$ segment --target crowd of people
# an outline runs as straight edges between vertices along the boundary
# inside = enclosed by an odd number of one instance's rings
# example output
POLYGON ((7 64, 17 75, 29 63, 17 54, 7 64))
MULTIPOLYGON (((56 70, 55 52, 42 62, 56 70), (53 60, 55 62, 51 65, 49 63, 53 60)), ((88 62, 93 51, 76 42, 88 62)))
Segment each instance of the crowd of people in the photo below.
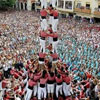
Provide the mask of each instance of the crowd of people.
POLYGON ((0 70, 0 99, 3 100, 42 100, 40 99, 49 100, 57 100, 55 99, 64 100, 99 100, 100 94, 100 51, 100 24, 90 24, 84 19, 80 20, 76 20, 75 18, 68 17, 64 19, 59 17, 59 25, 58 22, 58 17, 57 10, 52 8, 51 5, 49 9, 42 7, 40 13, 35 12, 21 11, 8 12, 0 13, 0 70), (56 12, 56 16, 55 21, 52 17, 55 10, 56 12), (42 16, 43 12, 46 12, 46 17, 42 16), (56 39, 52 40, 56 37, 56 39), (44 38, 45 35, 45 40, 44 38))

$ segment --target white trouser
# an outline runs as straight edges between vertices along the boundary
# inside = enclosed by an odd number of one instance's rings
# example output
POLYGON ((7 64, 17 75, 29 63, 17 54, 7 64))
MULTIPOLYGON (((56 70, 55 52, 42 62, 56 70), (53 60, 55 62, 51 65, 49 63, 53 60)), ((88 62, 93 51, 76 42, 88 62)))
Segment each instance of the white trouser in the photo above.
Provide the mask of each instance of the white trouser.
POLYGON ((51 37, 49 37, 49 44, 52 44, 53 42, 53 38, 51 37))
POLYGON ((38 99, 41 100, 42 98, 46 98, 46 88, 44 87, 45 88, 41 88, 39 85, 38 92, 38 99))
POLYGON ((47 25, 47 20, 45 19, 41 19, 41 29, 43 30, 47 30, 48 24, 47 25))
POLYGON ((27 91, 25 96, 25 100, 30 100, 32 95, 33 90, 32 90, 28 88, 27 87, 27 91))
POLYGON ((44 61, 39 61, 39 64, 44 64, 44 61))
POLYGON ((52 48, 53 48, 52 52, 54 53, 54 52, 58 53, 57 52, 58 41, 53 41, 52 44, 52 48))
POLYGON ((54 17, 53 16, 49 16, 49 24, 53 25, 52 24, 52 23, 54 19, 54 17))
POLYGON ((23 83, 26 84, 28 80, 28 79, 27 77, 24 81, 23 79, 23 83))
POLYGON ((42 40, 40 37, 40 43, 41 49, 40 47, 40 51, 41 53, 43 49, 43 53, 45 53, 45 40, 42 40))
POLYGON ((56 85, 56 95, 57 99, 58 97, 59 92, 62 96, 62 85, 56 85))
POLYGON ((2 82, 0 82, 0 90, 2 90, 2 82))
POLYGON ((3 91, 1 89, 0 94, 0 100, 3 100, 3 91))
POLYGON ((58 19, 53 19, 52 24, 52 28, 53 32, 57 32, 58 19))
POLYGON ((38 89, 38 85, 35 85, 33 89, 34 93, 34 96, 38 95, 37 94, 38 89))
POLYGON ((44 8, 42 7, 47 8, 47 0, 40 0, 41 2, 41 8, 44 8))
POLYGON ((64 81, 63 84, 63 91, 65 96, 70 96, 72 92, 72 89, 71 84, 67 85, 64 81))
POLYGON ((24 89, 24 91, 27 91, 28 85, 28 80, 24 89))
POLYGON ((54 84, 47 84, 47 92, 50 93, 54 93, 54 84))
POLYGON ((55 9, 56 1, 57 0, 50 0, 50 5, 51 3, 53 8, 54 7, 55 9))
POLYGON ((17 97, 16 96, 15 100, 21 100, 21 98, 17 97))

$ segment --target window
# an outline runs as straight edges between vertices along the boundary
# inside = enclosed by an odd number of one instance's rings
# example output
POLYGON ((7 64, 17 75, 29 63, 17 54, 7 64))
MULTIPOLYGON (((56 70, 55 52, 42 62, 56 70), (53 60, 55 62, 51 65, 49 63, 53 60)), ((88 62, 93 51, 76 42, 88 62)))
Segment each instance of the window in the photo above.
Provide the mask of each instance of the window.
POLYGON ((62 0, 58 0, 58 6, 59 8, 63 8, 64 6, 64 1, 62 0))
POLYGON ((100 11, 100 5, 98 5, 98 11, 100 11))
POLYGON ((77 3, 76 9, 77 8, 81 8, 81 3, 77 3))
POLYGON ((90 4, 86 4, 86 9, 90 9, 90 4))
POLYGON ((65 8, 68 9, 72 9, 72 1, 66 1, 65 4, 65 8))

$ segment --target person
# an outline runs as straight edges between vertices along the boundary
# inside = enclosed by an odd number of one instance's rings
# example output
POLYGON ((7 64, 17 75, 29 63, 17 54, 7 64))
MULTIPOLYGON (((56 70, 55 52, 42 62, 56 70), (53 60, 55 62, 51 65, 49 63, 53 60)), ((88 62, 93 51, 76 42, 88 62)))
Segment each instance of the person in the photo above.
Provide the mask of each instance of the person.
POLYGON ((45 31, 40 31, 40 39, 39 37, 40 41, 40 47, 41 45, 40 49, 40 53, 41 52, 45 53, 45 45, 47 34, 45 31))
POLYGON ((33 77, 35 82, 37 82, 37 83, 34 87, 33 90, 34 94, 33 92, 34 97, 36 97, 38 92, 38 86, 38 82, 41 77, 41 71, 39 72, 38 73, 37 68, 34 73, 34 77, 33 77))
POLYGON ((36 83, 33 79, 33 74, 32 72, 28 81, 28 85, 27 90, 25 97, 25 100, 30 100, 33 92, 33 89, 36 84, 36 83))
MULTIPOLYGON (((51 23, 49 26, 50 28, 48 30, 49 34, 53 34, 52 27, 51 23)), ((53 41, 53 37, 49 37, 51 36, 47 37, 49 38, 49 44, 51 44, 52 46, 53 41)), ((50 20, 50 22, 51 22, 51 21, 50 20)))
POLYGON ((41 100, 43 98, 45 100, 46 100, 47 91, 46 90, 46 85, 48 78, 49 77, 46 77, 44 72, 45 70, 42 72, 42 77, 40 79, 38 90, 38 100, 41 100))
POLYGON ((53 11, 54 9, 51 4, 49 8, 48 6, 49 19, 49 24, 52 25, 53 21, 53 11))
POLYGON ((58 41, 58 34, 56 33, 52 33, 54 34, 48 34, 50 35, 48 36, 53 38, 52 47, 52 51, 53 53, 57 53, 58 41))
POLYGON ((63 83, 63 90, 65 97, 70 96, 72 95, 72 91, 71 82, 71 78, 68 73, 67 71, 66 75, 67 76, 63 78, 64 82, 63 83))
POLYGON ((47 26, 48 27, 46 16, 47 18, 47 12, 45 8, 43 6, 43 10, 42 8, 40 12, 41 18, 41 29, 43 30, 47 30, 47 26))
POLYGON ((61 96, 63 94, 62 90, 62 86, 63 80, 61 75, 59 74, 58 73, 55 79, 56 79, 56 96, 58 99, 59 96, 59 92, 61 96))
POLYGON ((54 85, 55 81, 55 77, 54 73, 50 71, 48 75, 47 88, 48 97, 50 100, 50 93, 51 95, 51 99, 53 99, 54 92, 54 88, 55 84, 54 85))
POLYGON ((42 7, 47 8, 47 0, 40 0, 41 4, 41 9, 42 9, 44 8, 42 7))
POLYGON ((53 15, 52 28, 53 32, 57 32, 58 20, 59 13, 58 12, 55 8, 53 11, 53 15))
POLYGON ((100 96, 100 81, 95 87, 95 96, 96 100, 99 100, 100 96))
POLYGON ((50 0, 50 3, 54 9, 56 6, 56 0, 50 0))
POLYGON ((45 58, 46 54, 41 52, 39 54, 39 64, 44 64, 45 62, 45 58))

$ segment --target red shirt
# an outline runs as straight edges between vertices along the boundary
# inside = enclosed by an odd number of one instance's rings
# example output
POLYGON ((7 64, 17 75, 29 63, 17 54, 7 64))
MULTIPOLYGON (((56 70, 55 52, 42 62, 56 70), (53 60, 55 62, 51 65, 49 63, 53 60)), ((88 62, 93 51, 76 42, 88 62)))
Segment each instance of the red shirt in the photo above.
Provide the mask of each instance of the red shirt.
POLYGON ((45 37, 46 38, 47 37, 47 33, 43 31, 40 31, 40 35, 41 37, 45 37))
POLYGON ((69 84, 71 81, 71 77, 67 76, 68 77, 63 78, 64 81, 69 84))
POLYGON ((58 38, 58 34, 56 33, 52 33, 54 34, 52 34, 47 35, 54 38, 58 38))
POLYGON ((54 17, 58 17, 58 11, 57 10, 53 10, 53 15, 54 17))
POLYGON ((32 87, 33 86, 37 84, 36 82, 30 79, 29 78, 28 85, 32 87))
POLYGON ((14 72, 14 74, 13 74, 15 78, 18 78, 19 77, 19 73, 18 72, 14 72))
POLYGON ((19 86, 15 86, 14 88, 14 92, 15 91, 19 89, 19 86))
POLYGON ((5 88, 8 83, 7 80, 3 80, 2 83, 2 88, 5 88))
POLYGON ((45 16, 46 18, 47 14, 47 11, 44 9, 40 11, 41 16, 45 16))
POLYGON ((40 84, 46 84, 46 83, 48 79, 49 78, 41 78, 40 80, 40 84))
POLYGON ((56 53, 52 53, 54 54, 51 54, 51 57, 55 59, 59 57, 58 56, 56 53))
POLYGON ((53 15, 53 11, 55 11, 53 9, 49 9, 49 14, 52 15, 53 15))
POLYGON ((34 81, 38 81, 41 77, 41 72, 39 75, 37 74, 34 75, 34 81))
POLYGON ((93 76, 88 72, 86 72, 86 74, 87 78, 91 78, 93 76))
POLYGON ((53 33, 53 32, 52 28, 51 28, 47 30, 51 33, 53 33))
POLYGON ((62 77, 58 78, 57 76, 56 78, 56 82, 59 83, 63 82, 63 81, 62 77))
POLYGON ((39 57, 41 58, 45 58, 46 54, 44 53, 39 53, 39 57))
POLYGON ((90 82, 88 82, 85 84, 86 88, 90 88, 90 82))
POLYGON ((54 81, 55 80, 55 76, 51 77, 52 76, 48 75, 48 80, 54 81))

